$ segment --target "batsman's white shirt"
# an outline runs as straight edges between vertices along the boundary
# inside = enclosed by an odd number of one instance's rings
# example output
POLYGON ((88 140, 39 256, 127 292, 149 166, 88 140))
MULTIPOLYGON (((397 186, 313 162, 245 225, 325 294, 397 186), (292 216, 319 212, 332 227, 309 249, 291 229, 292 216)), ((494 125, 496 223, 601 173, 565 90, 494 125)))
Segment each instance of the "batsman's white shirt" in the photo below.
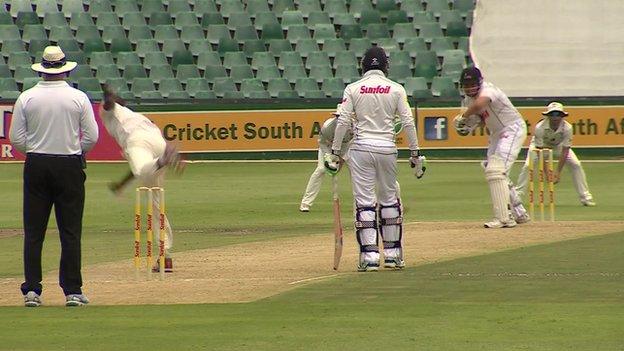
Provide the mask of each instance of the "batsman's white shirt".
POLYGON ((531 147, 549 148, 552 149, 556 152, 559 153, 563 147, 572 147, 573 130, 572 125, 563 119, 556 130, 551 129, 548 117, 539 122, 536 126, 533 137, 531 141, 531 147))

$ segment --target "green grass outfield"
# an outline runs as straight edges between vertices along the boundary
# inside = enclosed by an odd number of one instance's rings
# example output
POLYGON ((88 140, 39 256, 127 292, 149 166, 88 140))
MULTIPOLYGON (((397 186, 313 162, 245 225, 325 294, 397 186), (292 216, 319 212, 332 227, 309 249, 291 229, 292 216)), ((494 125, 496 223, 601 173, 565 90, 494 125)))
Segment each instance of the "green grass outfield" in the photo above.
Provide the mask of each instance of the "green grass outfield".
MULTIPOLYGON (((411 268, 395 273, 341 275, 339 279, 311 284, 255 303, 154 306, 90 306, 82 309, 1 307, 0 350, 191 350, 365 350, 370 349, 415 350, 624 350, 624 232, 601 236, 539 246, 411 268)), ((314 167, 312 163, 223 163, 190 165, 183 178, 172 178, 166 183, 168 211, 176 231, 175 252, 187 250, 331 231, 331 214, 328 178, 311 214, 300 214, 296 209, 308 178, 314 167)), ((491 209, 483 172, 476 163, 431 163, 424 179, 415 180, 406 164, 399 165, 406 221, 473 221, 489 219, 491 209)), ((106 192, 106 182, 120 177, 127 167, 119 164, 89 164, 84 226, 83 253, 84 265, 131 258, 132 191, 119 200, 106 192)), ((585 163, 589 184, 599 206, 592 208, 580 207, 566 169, 557 190, 557 220, 624 220, 622 193, 624 163, 585 163)), ((0 175, 3 198, 0 213, 1 228, 21 228, 21 165, 2 165, 0 175)), ((0 278, 21 276, 21 236, 0 237, 0 278)), ((52 233, 45 244, 44 270, 58 268, 58 237, 52 233)), ((349 218, 351 198, 346 174, 341 176, 344 218, 349 218)))

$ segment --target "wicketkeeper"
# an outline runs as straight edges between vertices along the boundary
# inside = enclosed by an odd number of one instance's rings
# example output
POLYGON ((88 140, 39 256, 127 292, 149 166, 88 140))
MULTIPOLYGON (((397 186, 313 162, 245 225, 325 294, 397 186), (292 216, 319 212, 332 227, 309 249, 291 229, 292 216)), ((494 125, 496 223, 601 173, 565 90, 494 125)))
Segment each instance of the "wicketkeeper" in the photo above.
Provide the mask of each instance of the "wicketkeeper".
MULTIPOLYGON (((534 135, 531 140, 529 151, 534 149, 549 148, 553 151, 553 157, 558 157, 558 163, 557 170, 554 175, 554 184, 558 183, 563 167, 567 165, 570 169, 573 183, 582 205, 587 206, 594 206, 596 205, 589 190, 584 170, 577 156, 571 148, 573 133, 572 125, 563 118, 569 115, 564 110, 562 103, 552 101, 541 115, 547 116, 536 125, 534 135)), ((537 164, 536 155, 530 156, 535 153, 528 152, 526 161, 519 176, 517 190, 519 194, 523 194, 527 186, 529 176, 528 171, 529 157, 533 157, 533 164, 537 164)))
MULTIPOLYGON (((180 172, 183 166, 179 153, 174 145, 166 143, 159 128, 146 117, 127 108, 124 101, 117 96, 109 87, 104 86, 104 102, 101 107, 100 115, 108 132, 116 141, 122 150, 131 170, 122 181, 110 185, 111 190, 117 194, 136 177, 141 187, 164 187, 164 178, 166 167, 170 167, 180 172)), ((169 220, 165 214, 165 272, 171 272, 173 268, 171 254, 173 239, 173 234, 169 220)), ((160 198, 154 195, 153 200, 154 213, 158 213, 160 198)), ((155 262, 154 271, 158 271, 160 262, 155 262)), ((159 241, 158 236, 154 240, 159 241)))
POLYGON ((331 172, 336 172, 340 169, 343 140, 352 123, 351 116, 356 115, 353 130, 353 140, 346 153, 346 162, 350 170, 355 207, 355 229, 360 251, 358 271, 378 271, 380 258, 378 239, 378 229, 381 234, 384 250, 384 267, 401 269, 405 266, 402 249, 402 219, 401 206, 397 193, 397 149, 395 144, 394 119, 397 114, 401 119, 411 152, 410 163, 418 178, 423 177, 425 157, 420 155, 414 121, 404 88, 399 84, 387 78, 388 60, 385 51, 379 47, 372 47, 366 51, 362 60, 363 77, 345 88, 331 152, 324 155, 325 167, 331 172))
POLYGON ((525 121, 503 91, 489 82, 485 82, 479 69, 475 67, 468 67, 462 71, 460 82, 465 95, 462 104, 464 112, 455 117, 455 128, 460 135, 467 135, 480 126, 484 124, 490 131, 486 162, 485 163, 485 174, 490 190, 491 198, 493 205, 494 219, 483 224, 487 228, 515 227, 517 223, 523 223, 529 221, 529 217, 509 178, 509 172, 521 149, 527 134, 525 121))

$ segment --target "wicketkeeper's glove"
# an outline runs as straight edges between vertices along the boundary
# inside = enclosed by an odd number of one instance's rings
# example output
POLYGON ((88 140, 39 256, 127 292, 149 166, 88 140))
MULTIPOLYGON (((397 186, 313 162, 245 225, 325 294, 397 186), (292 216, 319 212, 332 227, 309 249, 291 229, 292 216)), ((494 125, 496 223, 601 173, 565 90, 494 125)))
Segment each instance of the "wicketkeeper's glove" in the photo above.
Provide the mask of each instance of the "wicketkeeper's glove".
POLYGON ((412 150, 410 153, 410 157, 409 159, 411 168, 413 169, 415 175, 419 180, 423 176, 426 170, 426 157, 420 154, 419 150, 412 150))
POLYGON ((332 149, 332 153, 328 153, 324 154, 324 164, 326 172, 331 175, 335 175, 339 172, 341 163, 340 158, 337 151, 333 150, 332 149))

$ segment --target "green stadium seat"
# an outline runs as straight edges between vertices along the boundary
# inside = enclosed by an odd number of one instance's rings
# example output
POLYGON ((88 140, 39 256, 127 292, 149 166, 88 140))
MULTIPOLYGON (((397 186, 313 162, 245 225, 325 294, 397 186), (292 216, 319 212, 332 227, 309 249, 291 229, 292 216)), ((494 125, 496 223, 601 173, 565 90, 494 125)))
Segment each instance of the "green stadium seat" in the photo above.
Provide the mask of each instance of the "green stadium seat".
POLYGON ((75 35, 75 39, 80 43, 84 43, 86 40, 91 39, 101 39, 99 32, 96 26, 94 25, 82 25, 78 27, 75 35))
POLYGON ((410 23, 409 19, 406 12, 401 10, 397 10, 395 11, 391 11, 388 13, 388 17, 386 21, 386 25, 391 28, 396 24, 401 23, 410 23))
POLYGON ((333 68, 335 68, 340 65, 351 65, 357 67, 358 65, 358 61, 354 52, 350 51, 344 51, 340 52, 337 52, 332 64, 333 68))
POLYGON ((49 38, 48 37, 45 30, 43 26, 39 24, 40 25, 25 25, 22 35, 22 41, 29 43, 31 41, 29 40, 38 39, 43 39, 47 40, 49 38))
POLYGON ((203 0, 199 1, 194 1, 190 3, 194 3, 194 12, 198 13, 199 14, 203 13, 216 12, 218 11, 214 0, 203 0))
POLYGON ((395 0, 377 0, 376 10, 377 10, 382 14, 389 14, 389 13, 398 9, 395 0))
POLYGON ((71 71, 71 77, 70 77, 72 81, 76 81, 80 78, 93 78, 94 76, 90 66, 88 65, 83 64, 81 65, 77 65, 77 67, 71 71))
POLYGON ((19 12, 28 12, 33 10, 32 5, 30 0, 5 0, 2 4, 2 8, 6 11, 7 8, 10 8, 10 13, 13 18, 16 18, 19 12))
POLYGON ((422 63, 417 60, 415 65, 414 68, 414 77, 421 77, 426 78, 427 82, 431 82, 433 78, 433 77, 437 76, 437 69, 435 64, 427 63, 426 62, 422 63))
POLYGON ((277 98, 282 99, 288 99, 299 98, 297 92, 290 90, 284 90, 282 91, 278 91, 277 94, 277 98))
MULTIPOLYGON (((252 26, 253 24, 251 18, 250 18, 248 13, 243 11, 244 12, 237 12, 231 13, 228 19, 227 26, 231 31, 235 30, 237 27, 248 26, 252 26)), ((255 31, 255 26, 254 29, 255 31)))
POLYGON ((442 64, 448 63, 449 64, 461 64, 464 68, 467 66, 466 57, 466 53, 462 50, 457 49, 453 49, 451 50, 447 50, 442 52, 441 55, 442 60, 442 64))
POLYGON ((29 44, 28 46, 28 50, 31 56, 31 57, 40 58, 42 55, 42 53, 46 47, 50 45, 50 42, 46 39, 32 39, 29 44))
POLYGON ((186 90, 189 94, 191 97, 195 97, 198 91, 210 91, 210 86, 208 82, 205 78, 191 78, 187 80, 186 86, 186 90))
POLYGON ((450 2, 447 0, 427 0, 426 2, 426 6, 425 10, 428 12, 432 13, 435 17, 440 17, 441 13, 450 9, 450 2))
POLYGON ((113 38, 110 45, 110 52, 114 54, 113 55, 117 56, 120 53, 124 52, 128 52, 135 51, 132 49, 132 45, 129 40, 125 37, 116 37, 118 38, 113 38))
POLYGON ((22 91, 24 91, 33 87, 38 84, 38 82, 42 81, 42 78, 40 77, 24 77, 21 83, 22 85, 22 91))
POLYGON ((192 11, 188 0, 168 0, 168 4, 167 11, 168 12, 175 18, 181 13, 190 12, 192 11))
POLYGON ((438 60, 436 52, 430 51, 425 51, 421 52, 418 52, 418 53, 415 59, 416 64, 420 63, 424 63, 435 66, 437 68, 435 69, 440 68, 440 63, 438 60))
POLYGON ((12 68, 11 69, 10 65, 9 66, 10 69, 14 70, 14 74, 13 77, 18 84, 23 84, 26 79, 31 78, 39 78, 37 73, 32 70, 30 66, 19 66, 12 68))
POLYGON ((279 56, 279 60, 278 67, 280 70, 284 70, 285 66, 292 65, 298 65, 303 67, 304 65, 303 60, 299 52, 294 51, 290 51, 288 52, 284 52, 279 56))
POLYGON ((393 62, 389 67, 388 77, 393 80, 402 84, 406 83, 405 82, 406 78, 413 76, 409 64, 397 64, 393 62))
POLYGON ((14 100, 12 99, 17 99, 21 93, 20 91, 4 91, 0 92, 0 97, 4 99, 9 99, 14 100))
POLYGON ((349 12, 356 18, 360 19, 362 12, 366 10, 373 10, 372 1, 368 0, 352 0, 351 2, 350 0, 349 12))
POLYGON ((424 9, 421 2, 419 1, 402 1, 400 4, 400 10, 401 10, 405 11, 409 18, 413 19, 416 15, 417 12, 423 12, 424 9))
POLYGON ((56 0, 38 0, 34 3, 36 7, 36 12, 39 17, 42 18, 44 17, 46 13, 60 13, 59 10, 58 4, 56 0))
POLYGON ((79 12, 81 13, 72 13, 69 21, 69 25, 72 30, 76 30, 80 27, 85 26, 95 26, 93 19, 89 13, 83 12, 79 12))
POLYGON ((183 100, 187 100, 191 98, 189 94, 185 91, 181 90, 183 91, 169 91, 165 97, 166 98, 172 100, 170 99, 183 100))
POLYGON ((147 75, 142 65, 128 65, 122 68, 123 72, 122 77, 126 80, 131 81, 136 78, 147 78, 147 75))
POLYGON ((207 40, 203 39, 194 39, 189 41, 189 44, 188 49, 192 54, 196 58, 200 53, 210 51, 212 51, 212 47, 211 45, 207 40))
MULTIPOLYGON (((87 62, 87 58, 83 51, 69 51, 63 50, 66 56, 67 60, 76 62, 79 64, 86 64, 87 62)), ((70 40, 67 41, 71 41, 71 38, 70 40)))
POLYGON ((96 26, 99 30, 103 30, 107 26, 121 26, 121 22, 117 14, 113 12, 102 12, 104 13, 100 13, 97 19, 96 26))
POLYGON ((381 15, 378 10, 370 9, 365 9, 367 10, 362 10, 360 19, 359 23, 362 27, 366 28, 368 25, 373 24, 381 24, 382 22, 381 15))
POLYGON ((101 91, 100 81, 96 78, 81 77, 83 78, 77 78, 77 88, 82 91, 85 92, 97 92, 101 91))
POLYGON ((185 26, 195 26, 195 25, 199 26, 200 24, 197 16, 194 12, 190 11, 188 12, 181 12, 177 14, 175 18, 174 25, 176 29, 181 30, 185 26))
POLYGON ((392 64, 392 65, 397 64, 405 64, 409 66, 409 67, 413 69, 414 63, 408 51, 395 51, 390 53, 389 57, 392 64))
POLYGON ((216 96, 221 98, 224 97, 226 91, 227 92, 238 91, 234 82, 231 78, 227 77, 223 77, 225 78, 216 78, 214 81, 212 89, 214 92, 216 96))
POLYGON ((109 52, 93 52, 88 55, 89 57, 89 65, 95 68, 96 68, 103 65, 116 65, 114 61, 113 55, 109 52))
POLYGON ((258 36, 255 27, 252 25, 244 25, 246 26, 242 26, 236 27, 234 34, 234 39, 235 39, 240 43, 238 44, 242 44, 247 40, 257 40, 258 36))
POLYGON ((333 96, 331 97, 338 95, 341 99, 345 86, 345 84, 342 78, 325 78, 322 83, 321 90, 325 92, 326 96, 333 96), (333 92, 339 92, 336 94, 333 92))
POLYGON ((461 50, 468 54, 470 53, 469 38, 470 37, 456 37, 452 39, 457 46, 457 49, 461 50))
POLYGON ((448 77, 452 79, 454 83, 459 83, 459 79, 462 71, 464 67, 464 64, 460 63, 443 63, 442 68, 440 75, 443 77, 448 77))
POLYGON ((126 34, 124 28, 120 25, 108 25, 110 26, 105 26, 103 29, 102 35, 102 39, 105 43, 110 44, 114 38, 126 38, 126 34))
POLYGON ((207 40, 212 44, 218 44, 220 39, 225 38, 231 38, 230 32, 227 26, 223 24, 212 24, 208 26, 207 33, 207 40))
POLYGON ((186 50, 186 47, 183 41, 179 39, 168 39, 163 41, 162 50, 160 51, 164 52, 167 57, 173 57, 173 53, 177 51, 182 51, 186 50))
POLYGON ((288 30, 291 25, 303 25, 305 24, 302 12, 301 11, 291 10, 287 10, 282 13, 282 16, 281 25, 284 30, 288 30))
POLYGON ((327 55, 331 58, 335 57, 338 52, 341 52, 346 51, 346 44, 343 38, 337 38, 335 39, 329 39, 325 40, 322 51, 327 53, 327 55))
POLYGON ((82 0, 62 0, 61 5, 61 11, 64 13, 65 17, 69 17, 73 15, 75 13, 83 13, 84 11, 84 5, 82 0))
POLYGON ((419 52, 428 51, 427 46, 423 38, 413 37, 415 38, 407 38, 404 43, 403 47, 403 51, 407 51, 409 53, 411 57, 416 57, 419 52))
POLYGON ((334 76, 331 66, 330 66, 328 62, 326 65, 315 65, 310 67, 310 71, 308 75, 309 77, 314 79, 319 83, 321 83, 325 78, 334 76))
POLYGON ((430 51, 441 52, 454 49, 454 45, 452 39, 453 38, 443 37, 438 37, 432 39, 429 49, 430 51))
POLYGON ((459 11, 455 10, 443 10, 445 11, 441 11, 438 21, 439 22, 442 29, 446 29, 449 22, 462 22, 463 24, 463 19, 459 11))
POLYGON ((310 78, 300 78, 295 81, 295 90, 299 95, 299 96, 303 97, 305 91, 320 91, 319 88, 318 84, 314 79, 310 78))
POLYGON ((421 37, 428 43, 429 43, 436 37, 443 37, 444 35, 440 26, 438 23, 423 23, 420 28, 419 33, 419 37, 421 37))
POLYGON ((367 32, 366 36, 372 41, 374 42, 379 39, 388 38, 390 37, 389 29, 388 29, 387 25, 383 24, 369 24, 366 28, 366 32, 367 32))
POLYGON ((359 58, 360 58, 364 55, 365 51, 369 49, 372 45, 371 40, 368 38, 352 38, 349 45, 349 50, 355 53, 355 55, 359 58))
POLYGON ((269 80, 267 86, 267 91, 270 93, 271 97, 277 97, 279 92, 282 91, 292 91, 292 89, 288 80, 284 78, 275 78, 269 80))
POLYGON ((276 63, 275 58, 272 53, 268 52, 255 52, 252 57, 251 60, 251 66, 253 70, 257 71, 260 67, 265 66, 276 66, 276 63))
POLYGON ((238 52, 226 52, 224 56, 223 57, 223 65, 226 69, 230 69, 234 66, 242 65, 246 65, 247 63, 247 59, 246 55, 242 52, 236 51, 238 52))
POLYGON ((37 13, 31 11, 25 12, 21 12, 21 11, 17 13, 17 17, 15 21, 15 26, 16 24, 19 29, 23 29, 25 25, 35 25, 33 24, 39 25, 40 23, 37 13))
POLYGON ((214 91, 208 90, 204 91, 198 91, 193 98, 198 99, 216 99, 217 97, 214 91))
POLYGON ((259 66, 256 73, 256 78, 261 80, 263 82, 267 82, 272 79, 277 78, 281 78, 280 72, 277 66, 259 66))
POLYGON ((148 23, 149 27, 153 30, 155 30, 156 26, 163 25, 173 25, 173 20, 169 13, 165 12, 152 12, 151 14, 150 12, 148 19, 148 23))
MULTIPOLYGON (((145 91, 155 91, 156 89, 153 81, 151 78, 143 77, 135 77, 137 78, 129 79, 131 82, 131 87, 130 91, 136 95, 134 96, 140 96, 141 93, 145 91)), ((126 79, 128 78, 123 77, 126 79)))
POLYGON ((229 76, 233 79, 235 83, 240 83, 245 79, 249 79, 254 78, 254 75, 252 69, 250 65, 245 64, 243 65, 236 65, 231 67, 229 76))
POLYGON ((413 14, 412 23, 414 27, 414 28, 419 29, 421 28, 423 24, 432 23, 437 23, 433 14, 425 11, 418 11, 413 14))
POLYGON ((436 96, 440 99, 448 100, 457 101, 461 99, 461 95, 460 91, 456 88, 447 87, 443 87, 439 92, 439 96, 436 96))
POLYGON ((103 42, 101 38, 86 38, 83 44, 83 51, 86 53, 97 52, 106 51, 105 43, 103 42))
POLYGON ((261 32, 261 38, 266 41, 269 41, 279 39, 284 39, 284 34, 281 25, 269 24, 265 24, 267 25, 263 25, 261 32))
POLYGON ((197 65, 201 70, 205 70, 207 66, 222 66, 222 62, 219 53, 211 51, 207 51, 199 54, 197 60, 197 65))
POLYGON ((264 90, 257 90, 259 91, 254 91, 250 92, 247 98, 254 99, 269 99, 270 97, 270 95, 268 91, 264 90))
POLYGON ((453 7, 453 8, 461 13, 461 15, 465 17, 468 13, 472 12, 475 8, 475 1, 473 0, 454 0, 453 7))
POLYGON ((307 24, 309 27, 313 28, 315 25, 320 24, 332 24, 332 22, 330 16, 327 12, 321 11, 313 11, 315 12, 310 12, 308 17, 307 24))
POLYGON ((165 9, 161 0, 143 0, 139 3, 141 3, 141 12, 142 12, 147 15, 158 12, 165 12, 165 9))
POLYGON ((146 25, 132 25, 134 26, 130 26, 127 38, 129 39, 131 43, 136 44, 140 40, 149 39, 153 39, 153 37, 151 29, 146 25))
POLYGON ((199 25, 191 25, 189 26, 184 26, 181 31, 180 38, 183 42, 188 44, 192 40, 200 39, 201 40, 205 40, 204 32, 202 27, 199 25))
POLYGON ((143 64, 143 66, 150 71, 153 66, 166 65, 168 64, 168 61, 164 53, 160 52, 147 52, 144 57, 143 64))
POLYGON ((338 27, 340 26, 349 25, 353 25, 358 24, 356 20, 351 14, 347 13, 334 13, 333 16, 333 24, 338 27))
POLYGON ((91 0, 87 3, 89 4, 89 9, 88 9, 92 16, 99 19, 101 14, 104 13, 109 13, 113 12, 112 5, 110 1, 108 0, 91 0))
POLYGON ((310 31, 307 25, 291 25, 288 30, 286 38, 292 43, 290 44, 294 44, 300 39, 309 39, 311 38, 310 31))
POLYGON ((281 55, 282 52, 292 51, 292 46, 289 40, 285 39, 273 39, 268 41, 269 45, 268 51, 272 53, 276 57, 281 55))
POLYGON ((139 93, 135 93, 135 97, 141 99, 152 100, 156 100, 163 99, 163 95, 158 91, 156 90, 146 90, 139 93))
POLYGON ((255 18, 258 13, 266 12, 270 12, 270 8, 269 8, 267 0, 247 0, 246 3, 246 10, 250 15, 250 17, 255 18))
POLYGON ((307 77, 307 75, 304 67, 300 65, 285 65, 283 70, 282 77, 286 79, 291 83, 293 83, 298 79, 303 77, 307 77))
MULTIPOLYGON (((410 23, 398 23, 394 25, 393 30, 392 38, 393 38, 399 43, 403 44, 408 39, 417 37, 417 34, 412 24, 410 23)), ((424 40, 423 43, 424 45, 424 40)))
POLYGON ((166 40, 171 39, 179 39, 179 37, 177 29, 172 25, 158 25, 152 28, 155 30, 154 35, 154 39, 159 43, 163 43, 165 39, 166 40))
MULTIPOLYGON (((2 56, 7 57, 12 53, 15 52, 23 52, 27 51, 25 45, 23 41, 19 39, 6 39, 2 41, 2 45, 1 50, 2 56)), ((0 61, 0 63, 5 63, 2 61, 0 61)))
POLYGON ((204 29, 208 29, 210 25, 222 25, 226 24, 221 14, 217 12, 207 12, 202 15, 200 24, 204 29))
POLYGON ((428 88, 427 81, 422 77, 409 77, 405 79, 404 87, 408 95, 409 96, 413 96, 413 92, 419 90, 426 90, 430 98, 431 94, 428 88))
POLYGON ((240 90, 244 95, 244 96, 248 98, 252 95, 253 95, 253 92, 260 91, 265 91, 264 88, 263 84, 261 80, 256 78, 250 78, 246 79, 243 79, 241 82, 240 90))
POLYGON ((153 39, 140 39, 136 41, 136 45, 135 50, 139 56, 140 57, 145 57, 146 53, 151 52, 160 52, 160 50, 157 42, 153 39))
POLYGON ((221 56, 224 56, 226 52, 234 52, 239 51, 239 45, 237 40, 236 39, 226 38, 220 38, 217 46, 217 50, 221 56))
POLYGON ((310 52, 314 52, 320 50, 318 45, 315 39, 302 39, 297 42, 296 47, 296 51, 299 52, 302 57, 306 58, 310 52))
POLYGON ((4 42, 5 40, 9 40, 19 38, 21 37, 18 26, 12 25, 0 25, 0 42, 4 42))
POLYGON ((117 78, 121 78, 118 68, 116 65, 112 65, 108 64, 110 65, 103 65, 96 67, 97 69, 95 77, 98 79, 101 84, 104 84, 107 80, 117 78))
POLYGON ((204 69, 204 78, 211 82, 218 78, 222 78, 227 77, 226 68, 221 65, 209 65, 211 66, 206 66, 204 69))
POLYGON ((305 98, 318 99, 325 98, 325 94, 323 91, 319 90, 313 90, 311 91, 303 91, 301 97, 305 98))
POLYGON ((390 54, 395 51, 400 51, 400 46, 398 42, 392 38, 381 38, 375 40, 376 45, 383 48, 386 52, 388 54, 390 54))
POLYGON ((313 66, 324 65, 328 65, 330 62, 329 57, 326 52, 321 51, 318 51, 314 52, 310 52, 307 57, 307 59, 305 63, 305 68, 309 69, 313 66))
POLYGON ((142 65, 142 63, 137 53, 135 52, 120 52, 119 54, 118 52, 116 63, 119 68, 122 69, 127 66, 138 65, 142 65))
POLYGON ((176 78, 179 80, 184 84, 189 80, 187 79, 196 78, 201 78, 201 75, 199 71, 197 66, 193 64, 182 64, 177 66, 176 73, 176 78))
POLYGON ((255 29, 259 31, 262 30, 262 26, 265 25, 278 25, 280 24, 275 13, 271 12, 260 12, 256 14, 254 21, 254 25, 255 29))
POLYGON ((171 64, 174 70, 177 69, 178 65, 187 64, 193 64, 194 66, 194 58, 191 52, 187 50, 177 50, 173 52, 171 60, 171 64))
POLYGON ((276 13, 278 17, 281 17, 283 12, 287 11, 288 10, 295 10, 296 7, 293 0, 273 0, 273 4, 272 11, 276 13))
POLYGON ((221 0, 221 6, 219 10, 223 16, 223 17, 227 18, 233 13, 240 12, 244 12, 244 7, 241 1, 239 0, 221 0))
MULTIPOLYGON (((46 30, 50 30, 54 26, 68 26, 68 24, 63 14, 59 12, 55 13, 46 13, 43 18, 42 24, 46 30)), ((2 24, 1 21, 0 24, 2 24)))
POLYGON ((12 16, 8 13, 1 10, 0 11, 0 25, 12 25, 14 24, 12 16))
POLYGON ((2 93, 6 92, 7 91, 17 91, 19 90, 17 84, 14 79, 9 77, 9 78, 0 77, 0 97, 3 97, 2 93))
POLYGON ((317 43, 322 44, 327 40, 336 38, 336 31, 333 24, 316 24, 313 28, 314 33, 313 37, 317 43))
MULTIPOLYGON (((348 13, 346 3, 348 3, 344 0, 325 0, 324 5, 324 11, 328 13, 334 20, 333 24, 337 24, 336 21, 336 16, 339 15, 343 15, 348 13)), ((349 17, 353 18, 353 16, 349 17)))
POLYGON ((432 99, 433 97, 432 93, 431 92, 428 88, 423 88, 421 89, 414 89, 411 93, 412 98, 416 100, 423 100, 432 99))
POLYGON ((446 30, 446 35, 450 37, 464 37, 469 36, 469 32, 467 27, 464 23, 463 21, 452 21, 447 23, 446 30))
POLYGON ((359 24, 355 24, 351 25, 346 24, 341 26, 339 36, 347 42, 350 42, 352 39, 357 38, 362 38, 363 34, 361 26, 359 24))
POLYGON ((132 26, 147 26, 147 23, 145 18, 143 14, 139 12, 126 12, 128 13, 123 13, 121 16, 122 21, 122 25, 126 30, 130 30, 132 26))
POLYGON ((266 51, 266 47, 264 41, 260 39, 256 39, 254 40, 245 40, 243 43, 243 51, 248 59, 252 58, 255 53, 260 52, 264 52, 266 51))
POLYGON ((335 77, 342 79, 344 83, 351 83, 358 80, 361 77, 357 69, 357 66, 353 65, 336 65, 335 77))
POLYGON ((121 18, 121 14, 123 14, 131 12, 140 12, 137 1, 118 1, 118 0, 114 2, 115 12, 119 13, 121 18))
POLYGON ((226 99, 242 99, 244 98, 244 94, 242 92, 238 91, 225 91, 223 94, 223 98, 226 99))
POLYGON ((308 17, 311 12, 318 12, 322 11, 321 8, 320 4, 318 0, 299 0, 298 3, 298 10, 302 12, 304 16, 304 17, 308 17))
MULTIPOLYGON (((17 51, 15 52, 10 52, 8 58, 7 63, 10 69, 14 71, 16 67, 29 67, 34 62, 27 51, 17 51)), ((40 57, 35 61, 40 62, 40 57)))

